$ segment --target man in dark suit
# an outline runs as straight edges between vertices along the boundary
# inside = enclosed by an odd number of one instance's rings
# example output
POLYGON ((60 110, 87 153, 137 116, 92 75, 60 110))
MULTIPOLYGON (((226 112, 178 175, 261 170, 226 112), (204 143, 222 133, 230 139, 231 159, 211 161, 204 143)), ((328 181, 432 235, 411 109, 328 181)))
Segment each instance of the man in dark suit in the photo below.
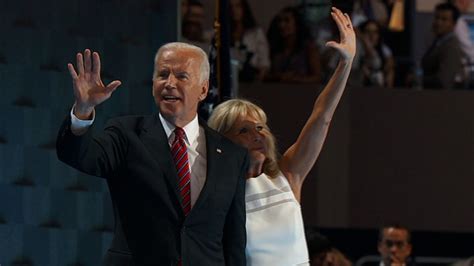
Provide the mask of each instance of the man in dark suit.
POLYGON ((429 48, 425 53, 422 59, 423 77, 423 84, 424 88, 435 89, 453 89, 456 83, 462 83, 463 79, 463 65, 462 61, 464 56, 459 42, 455 35, 454 31, 456 23, 460 15, 459 10, 453 5, 449 3, 440 3, 435 8, 435 17, 433 21, 433 31, 435 35, 435 39, 429 48))
POLYGON ((107 265, 245 265, 245 246, 246 242, 244 197, 245 175, 248 162, 246 151, 207 127, 205 123, 199 121, 197 115, 198 104, 206 97, 208 90, 209 66, 206 55, 202 49, 183 43, 171 43, 163 46, 157 51, 153 81, 153 95, 160 112, 154 115, 121 117, 110 120, 101 134, 93 136, 90 129, 95 116, 94 107, 106 100, 121 83, 115 80, 106 86, 100 81, 100 55, 87 49, 76 56, 76 68, 71 64, 67 65, 72 78, 75 98, 74 106, 60 129, 57 141, 57 152, 59 159, 73 167, 88 174, 104 177, 107 181, 113 204, 116 224, 114 239, 105 259, 107 265))

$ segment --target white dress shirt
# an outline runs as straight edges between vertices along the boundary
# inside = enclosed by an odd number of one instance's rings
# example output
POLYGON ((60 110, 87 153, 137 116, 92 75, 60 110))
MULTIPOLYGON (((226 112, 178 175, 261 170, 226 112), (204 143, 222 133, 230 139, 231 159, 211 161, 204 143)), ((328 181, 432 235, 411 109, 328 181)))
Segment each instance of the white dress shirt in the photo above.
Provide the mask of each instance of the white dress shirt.
POLYGON ((455 34, 459 41, 462 50, 469 60, 471 64, 474 63, 474 45, 471 40, 469 27, 466 21, 465 17, 461 16, 458 20, 455 27, 455 34))
MULTIPOLYGON (((197 114, 194 119, 183 128, 186 136, 185 141, 187 147, 191 178, 191 205, 193 207, 202 190, 206 180, 207 168, 207 155, 205 134, 203 128, 199 126, 197 114)), ((76 117, 73 113, 74 106, 70 111, 71 119, 71 130, 74 135, 83 135, 93 123, 95 118, 95 112, 93 112, 93 116, 91 120, 82 120, 76 117)), ((172 145, 174 138, 174 133, 175 125, 169 122, 160 114, 159 115, 160 121, 165 131, 170 147, 172 145)))

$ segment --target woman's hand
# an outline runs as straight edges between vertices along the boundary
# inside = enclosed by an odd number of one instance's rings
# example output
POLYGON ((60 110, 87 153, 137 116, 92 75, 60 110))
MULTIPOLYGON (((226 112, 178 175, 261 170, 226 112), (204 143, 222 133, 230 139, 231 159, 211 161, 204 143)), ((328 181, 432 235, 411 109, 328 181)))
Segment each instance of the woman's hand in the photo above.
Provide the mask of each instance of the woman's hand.
POLYGON ((335 48, 341 55, 343 60, 352 61, 355 55, 356 49, 356 42, 355 33, 349 15, 346 13, 343 14, 338 8, 332 7, 331 15, 336 23, 339 30, 340 36, 340 42, 332 41, 327 42, 326 45, 327 46, 335 48))

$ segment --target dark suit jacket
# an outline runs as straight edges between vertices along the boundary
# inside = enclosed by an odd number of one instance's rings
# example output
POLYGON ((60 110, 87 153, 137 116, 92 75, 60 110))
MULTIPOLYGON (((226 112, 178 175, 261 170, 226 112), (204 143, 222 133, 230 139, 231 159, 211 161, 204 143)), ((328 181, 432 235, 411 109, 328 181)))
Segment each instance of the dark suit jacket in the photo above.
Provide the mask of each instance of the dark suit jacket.
POLYGON ((201 123, 205 131, 207 154, 207 179, 199 197, 186 219, 181 208, 181 199, 178 193, 177 176, 166 135, 157 114, 152 116, 135 116, 116 118, 109 121, 102 134, 94 136, 89 129, 86 134, 78 137, 70 131, 70 117, 66 118, 59 132, 57 143, 57 153, 60 160, 85 173, 106 178, 113 203, 116 224, 114 239, 105 259, 107 265, 169 265, 176 266, 180 257, 184 266, 193 265, 245 265, 245 247, 246 243, 244 194, 246 169, 248 162, 246 149, 236 145, 201 123))
POLYGON ((462 60, 464 56, 460 46, 459 42, 454 33, 450 33, 435 41, 429 49, 427 50, 422 59, 423 77, 423 84, 424 88, 437 89, 453 89, 455 84, 455 77, 462 74, 463 68, 462 60))

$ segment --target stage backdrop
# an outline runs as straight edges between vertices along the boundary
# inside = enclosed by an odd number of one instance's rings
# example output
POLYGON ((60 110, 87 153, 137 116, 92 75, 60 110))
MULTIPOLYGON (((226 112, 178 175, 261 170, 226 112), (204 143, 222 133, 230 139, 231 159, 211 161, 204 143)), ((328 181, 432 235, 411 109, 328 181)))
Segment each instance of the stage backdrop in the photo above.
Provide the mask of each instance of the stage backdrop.
MULTIPOLYGON (((333 119, 327 140, 319 159, 304 185, 302 205, 305 221, 309 225, 325 227, 377 228, 384 222, 398 221, 415 230, 424 230, 458 232, 472 232, 474 228, 474 202, 471 197, 474 184, 474 99, 474 91, 413 91, 405 89, 387 89, 348 87, 333 119)), ((279 140, 279 147, 282 152, 293 143, 311 111, 313 103, 320 89, 309 85, 276 84, 241 85, 240 94, 261 104, 268 113, 270 126, 279 140)))
POLYGON ((151 84, 154 54, 161 43, 177 40, 177 1, 121 1, 111 0, 25 1, 1 0, 0 5, 0 260, 0 265, 99 265, 112 237, 113 219, 108 191, 104 181, 99 178, 84 175, 58 161, 54 150, 56 133, 73 104, 72 85, 66 66, 68 62, 74 62, 76 52, 89 48, 99 52, 102 60, 103 79, 107 82, 119 78, 123 83, 114 94, 111 99, 97 109, 97 124, 100 129, 107 118, 122 114, 139 114, 152 112, 151 84))

